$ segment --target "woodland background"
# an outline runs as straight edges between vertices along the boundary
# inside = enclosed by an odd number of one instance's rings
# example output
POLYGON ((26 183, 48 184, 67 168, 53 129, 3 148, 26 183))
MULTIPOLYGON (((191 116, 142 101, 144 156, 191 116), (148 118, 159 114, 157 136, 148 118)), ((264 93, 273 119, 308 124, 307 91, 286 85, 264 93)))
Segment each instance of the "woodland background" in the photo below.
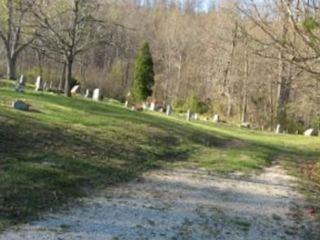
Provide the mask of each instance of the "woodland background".
MULTIPOLYGON (((142 43, 147 41, 150 45, 153 58, 155 75, 154 98, 173 105, 176 111, 184 111, 191 106, 194 110, 207 115, 218 113, 227 121, 236 123, 249 122, 256 128, 273 130, 278 123, 290 133, 300 132, 309 127, 320 128, 320 70, 319 66, 320 10, 317 1, 274 0, 264 1, 212 1, 203 8, 203 1, 191 0, 180 1, 168 0, 151 0, 147 1, 131 0, 91 0, 87 1, 96 6, 89 14, 99 21, 99 27, 88 33, 86 38, 94 38, 95 34, 103 34, 103 41, 96 41, 85 51, 79 51, 73 62, 72 77, 81 83, 83 89, 101 87, 105 96, 124 101, 132 85, 132 79, 135 57, 142 43)), ((32 6, 25 11, 22 19, 20 7, 11 8, 14 14, 1 19, 2 33, 19 31, 19 44, 26 44, 17 55, 17 77, 21 74, 27 75, 28 81, 33 82, 38 75, 42 75, 45 81, 53 87, 62 88, 66 73, 66 61, 58 50, 54 50, 45 38, 52 35, 40 27, 45 21, 34 16, 44 8, 42 4, 59 8, 61 15, 52 16, 52 26, 59 28, 68 21, 62 13, 64 8, 73 7, 77 0, 71 0, 59 5, 59 1, 32 1, 32 6), (7 29, 9 16, 15 22, 7 29), (38 29, 37 34, 31 29, 38 29)), ((8 50, 3 40, 0 47, 0 73, 4 78, 7 74, 8 50)), ((13 1, 2 1, 2 12, 9 12, 8 3, 13 1)), ((19 1, 19 6, 29 1, 19 1)))

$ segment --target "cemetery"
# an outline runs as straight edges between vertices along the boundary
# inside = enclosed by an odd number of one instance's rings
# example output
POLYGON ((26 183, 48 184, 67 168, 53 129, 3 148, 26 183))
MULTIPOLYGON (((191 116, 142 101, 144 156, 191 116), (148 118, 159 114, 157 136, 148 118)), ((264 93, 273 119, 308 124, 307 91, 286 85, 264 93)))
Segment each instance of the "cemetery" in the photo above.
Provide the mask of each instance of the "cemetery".
POLYGON ((287 0, 267 1, 188 1, 137 1, 59 0, 53 1, 5 0, 0 5, 0 78, 0 240, 243 240, 320 240, 320 77, 319 63, 320 43, 320 4, 316 1, 291 1, 287 0))

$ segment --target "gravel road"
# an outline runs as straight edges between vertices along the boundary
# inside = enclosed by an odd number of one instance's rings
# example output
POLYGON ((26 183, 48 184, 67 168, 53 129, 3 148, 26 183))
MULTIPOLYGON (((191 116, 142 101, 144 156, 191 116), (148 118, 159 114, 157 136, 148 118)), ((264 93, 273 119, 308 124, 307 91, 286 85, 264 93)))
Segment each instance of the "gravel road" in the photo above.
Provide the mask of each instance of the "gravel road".
POLYGON ((203 240, 215 239, 220 240, 249 240, 270 239, 274 240, 283 239, 293 240, 304 239, 316 239, 306 233, 311 234, 312 219, 304 208, 304 199, 295 189, 295 179, 287 174, 279 166, 275 165, 266 169, 264 173, 250 177, 223 177, 211 174, 203 170, 163 170, 148 172, 140 178, 125 185, 111 188, 89 198, 82 198, 80 204, 64 212, 45 216, 40 220, 21 226, 13 228, 0 235, 0 240, 133 240, 156 239, 182 240, 186 239, 203 240))

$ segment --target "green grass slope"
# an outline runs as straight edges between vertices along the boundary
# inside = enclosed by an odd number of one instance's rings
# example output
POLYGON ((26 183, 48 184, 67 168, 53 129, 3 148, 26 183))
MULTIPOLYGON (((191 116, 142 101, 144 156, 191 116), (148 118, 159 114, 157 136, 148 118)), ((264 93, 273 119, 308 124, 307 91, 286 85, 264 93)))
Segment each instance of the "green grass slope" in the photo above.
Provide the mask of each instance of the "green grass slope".
POLYGON ((30 89, 24 94, 19 94, 13 91, 11 82, 0 80, 0 229, 13 224, 36 218, 42 213, 53 210, 77 197, 87 194, 94 190, 130 180, 149 169, 161 167, 199 167, 222 174, 237 172, 249 173, 253 171, 260 171, 272 161, 285 159, 292 165, 308 162, 316 163, 320 152, 320 138, 308 138, 300 136, 277 136, 273 134, 245 130, 203 122, 187 122, 182 119, 164 116, 158 113, 142 113, 134 112, 112 102, 104 102, 98 103, 80 98, 67 98, 47 93, 35 93, 30 89), (32 112, 23 112, 12 109, 11 104, 14 99, 23 100, 32 105, 32 112))

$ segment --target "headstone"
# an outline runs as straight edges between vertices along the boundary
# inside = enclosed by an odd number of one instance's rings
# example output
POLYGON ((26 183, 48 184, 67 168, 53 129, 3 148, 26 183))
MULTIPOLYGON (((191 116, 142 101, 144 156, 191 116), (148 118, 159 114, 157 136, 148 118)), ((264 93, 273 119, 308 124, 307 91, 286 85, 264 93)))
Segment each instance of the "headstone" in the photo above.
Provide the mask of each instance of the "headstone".
POLYGON ((81 87, 79 86, 81 85, 75 85, 71 90, 71 94, 74 95, 80 94, 81 87))
POLYGON ((192 114, 191 110, 188 110, 187 113, 187 121, 191 121, 192 115, 192 114))
POLYGON ((85 96, 83 97, 88 98, 92 97, 91 96, 91 92, 90 89, 86 89, 85 96))
POLYGON ((251 127, 250 123, 246 122, 242 123, 240 126, 241 128, 245 128, 250 129, 251 127))
POLYGON ((148 109, 148 103, 144 102, 142 105, 142 106, 144 110, 148 109))
POLYGON ((36 80, 36 86, 35 91, 42 91, 43 89, 43 80, 41 76, 38 76, 36 80))
POLYGON ((47 82, 44 82, 43 85, 43 90, 47 90, 48 89, 47 82))
POLYGON ((150 108, 151 111, 155 111, 156 109, 156 103, 155 102, 151 102, 150 107, 150 108))
POLYGON ((25 87, 27 79, 26 78, 24 75, 21 75, 19 80, 19 84, 22 85, 24 85, 25 87))
POLYGON ((281 125, 279 124, 277 124, 276 130, 276 134, 281 134, 283 132, 282 129, 281 125))
POLYGON ((17 100, 12 103, 12 107, 18 110, 25 111, 29 111, 29 107, 31 107, 26 103, 20 100, 17 100))
POLYGON ((94 89, 93 94, 93 100, 96 101, 100 101, 102 98, 102 94, 100 89, 98 88, 96 89, 94 89))
POLYGON ((318 131, 314 129, 308 129, 304 132, 304 136, 317 136, 318 135, 318 131))
POLYGON ((198 119, 199 121, 199 115, 200 114, 196 113, 193 115, 193 119, 197 121, 198 119))
POLYGON ((15 89, 17 92, 23 93, 25 89, 27 79, 26 78, 24 75, 21 75, 19 80, 18 81, 18 82, 15 89))
POLYGON ((213 118, 213 122, 215 123, 219 123, 221 120, 219 115, 217 114, 215 114, 213 118))
POLYGON ((128 108, 129 104, 129 103, 128 99, 125 103, 125 107, 128 108))
POLYGON ((168 116, 172 115, 172 109, 171 105, 167 105, 166 112, 167 117, 168 116))

